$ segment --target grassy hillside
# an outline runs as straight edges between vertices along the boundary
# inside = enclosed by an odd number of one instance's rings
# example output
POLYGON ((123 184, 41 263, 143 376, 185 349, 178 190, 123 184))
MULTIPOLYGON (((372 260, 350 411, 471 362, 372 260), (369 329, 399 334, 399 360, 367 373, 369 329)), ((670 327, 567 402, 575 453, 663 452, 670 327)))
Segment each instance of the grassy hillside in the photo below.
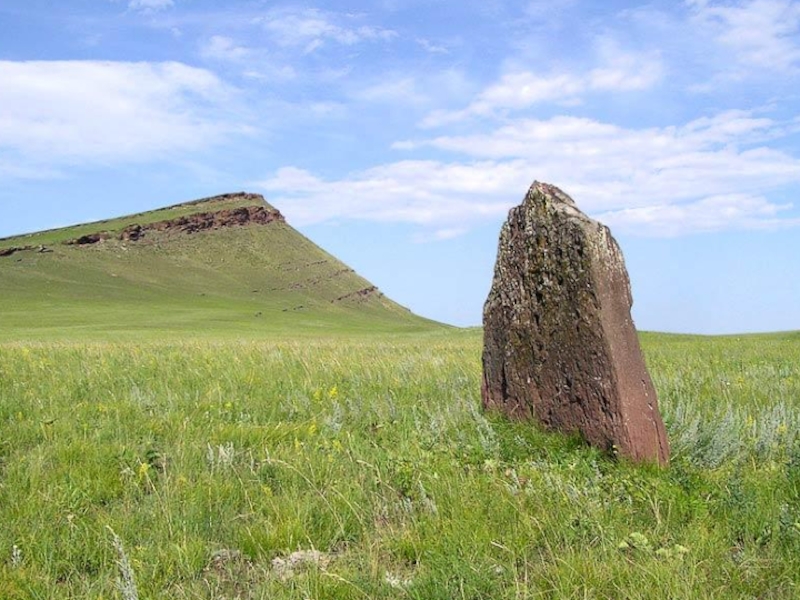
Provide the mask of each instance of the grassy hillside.
POLYGON ((797 598, 800 585, 800 346, 796 335, 707 338, 645 334, 643 343, 673 445, 673 463, 664 470, 619 463, 579 442, 479 411, 481 333, 450 330, 424 336, 333 338, 305 341, 204 341, 128 343, 3 343, 0 353, 0 597, 11 600, 33 598, 190 598, 229 599, 304 598, 529 599, 797 598))
POLYGON ((22 248, 0 259, 0 339, 118 339, 122 337, 148 335, 254 336, 345 331, 406 331, 435 327, 385 297, 369 283, 281 220, 204 230, 195 232, 150 230, 138 241, 118 239, 124 230, 131 225, 147 226, 193 215, 247 207, 271 207, 258 196, 238 194, 182 204, 161 210, 116 219, 0 240, 0 251, 22 248), (69 244, 82 237, 102 233, 104 238, 97 243, 69 244))

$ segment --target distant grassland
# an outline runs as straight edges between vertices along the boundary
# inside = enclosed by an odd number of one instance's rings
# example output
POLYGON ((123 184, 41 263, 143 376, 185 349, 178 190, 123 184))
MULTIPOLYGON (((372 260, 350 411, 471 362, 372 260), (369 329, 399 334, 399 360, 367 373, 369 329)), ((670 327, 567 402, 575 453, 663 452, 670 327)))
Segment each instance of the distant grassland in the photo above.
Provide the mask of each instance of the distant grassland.
POLYGON ((673 463, 665 470, 619 463, 571 438, 542 433, 535 428, 480 411, 480 332, 438 329, 416 334, 344 335, 304 341, 201 340, 104 342, 6 342, 0 345, 0 598, 350 598, 797 598, 800 592, 800 338, 797 334, 709 338, 644 334, 643 343, 673 446, 673 463))

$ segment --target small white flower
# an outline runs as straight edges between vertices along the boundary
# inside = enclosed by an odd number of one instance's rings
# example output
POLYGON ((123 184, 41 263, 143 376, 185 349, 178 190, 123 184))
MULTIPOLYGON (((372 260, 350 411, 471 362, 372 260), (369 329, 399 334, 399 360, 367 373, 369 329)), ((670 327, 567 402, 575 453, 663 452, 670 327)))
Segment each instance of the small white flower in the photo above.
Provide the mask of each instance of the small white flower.
POLYGON ((12 568, 18 568, 22 566, 22 553, 20 548, 15 544, 12 546, 11 563, 12 568))

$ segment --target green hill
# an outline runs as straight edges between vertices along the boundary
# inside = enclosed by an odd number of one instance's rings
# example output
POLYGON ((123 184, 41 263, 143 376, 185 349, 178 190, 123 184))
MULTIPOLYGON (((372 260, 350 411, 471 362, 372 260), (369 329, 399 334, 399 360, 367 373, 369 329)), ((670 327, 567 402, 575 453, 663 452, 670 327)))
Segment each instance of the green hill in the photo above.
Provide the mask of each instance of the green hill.
POLYGON ((420 318, 383 295, 376 287, 288 225, 280 213, 257 194, 237 193, 212 197, 135 215, 8 238, 0 239, 0 339, 113 339, 134 335, 225 335, 304 334, 369 331, 394 332, 436 328, 439 324, 420 318))

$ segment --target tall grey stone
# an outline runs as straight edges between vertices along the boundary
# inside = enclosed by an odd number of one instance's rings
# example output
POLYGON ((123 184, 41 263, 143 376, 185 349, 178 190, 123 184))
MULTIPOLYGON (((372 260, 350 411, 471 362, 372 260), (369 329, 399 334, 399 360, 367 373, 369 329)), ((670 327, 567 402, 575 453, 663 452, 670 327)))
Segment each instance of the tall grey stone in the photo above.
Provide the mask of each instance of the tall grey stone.
POLYGON ((583 214, 569 196, 554 186, 535 181, 521 205, 512 209, 501 231, 493 284, 484 307, 484 335, 482 400, 485 408, 499 410, 514 418, 538 420, 545 428, 571 433, 578 432, 591 444, 637 461, 668 463, 669 447, 655 392, 645 364, 630 312, 632 301, 629 279, 619 246, 606 227, 583 214))

